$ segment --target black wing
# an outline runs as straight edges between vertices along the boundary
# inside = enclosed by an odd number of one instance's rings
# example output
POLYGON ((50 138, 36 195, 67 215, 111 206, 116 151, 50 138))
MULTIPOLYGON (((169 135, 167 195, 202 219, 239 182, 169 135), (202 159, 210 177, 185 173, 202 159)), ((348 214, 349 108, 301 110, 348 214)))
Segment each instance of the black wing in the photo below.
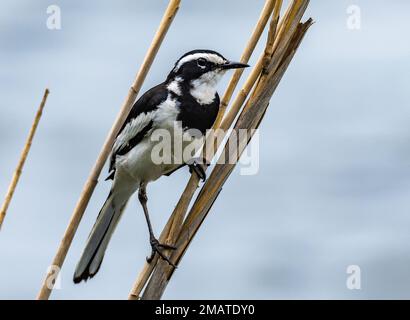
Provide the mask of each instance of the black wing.
POLYGON ((142 95, 134 104, 130 112, 120 130, 115 141, 110 160, 109 170, 110 174, 106 179, 113 179, 115 172, 115 160, 117 155, 123 155, 127 153, 143 139, 152 127, 153 123, 149 116, 152 112, 156 110, 158 106, 167 99, 168 91, 165 84, 163 83, 152 88, 142 95))

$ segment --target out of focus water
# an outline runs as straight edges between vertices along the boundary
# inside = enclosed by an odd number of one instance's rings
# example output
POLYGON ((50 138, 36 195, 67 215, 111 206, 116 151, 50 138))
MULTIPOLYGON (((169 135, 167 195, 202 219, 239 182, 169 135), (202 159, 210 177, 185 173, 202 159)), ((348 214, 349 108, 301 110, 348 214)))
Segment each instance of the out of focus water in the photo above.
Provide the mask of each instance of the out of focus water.
MULTIPOLYGON (((410 215, 409 211, 410 173, 410 92, 410 44, 405 35, 410 30, 409 1, 356 0, 362 11, 362 28, 358 32, 346 28, 347 8, 352 1, 312 1, 308 14, 316 20, 272 100, 260 133, 260 170, 256 176, 240 176, 238 169, 231 177, 167 289, 165 298, 350 298, 410 298, 410 215), (357 264, 361 269, 361 290, 349 290, 346 286, 346 267, 357 264)), ((155 31, 167 1, 52 1, 4 0, 0 5, 0 194, 4 194, 44 88, 49 85, 51 94, 23 175, 0 234, 0 298, 34 298, 63 233, 82 186, 155 31), (52 32, 46 28, 46 8, 51 4, 60 5, 62 12, 62 30, 52 32)), ((109 188, 109 184, 102 182, 98 186, 76 236, 62 271, 61 289, 52 293, 54 299, 125 298, 149 250, 148 236, 143 215, 136 199, 132 200, 117 230, 98 275, 88 283, 75 286, 71 280, 74 268, 92 224, 109 188)), ((180 11, 171 28, 144 86, 145 90, 163 80, 175 60, 186 51, 196 48, 212 48, 233 59, 238 59, 263 5, 263 1, 187 1, 183 0, 180 11)), ((150 207, 156 232, 160 231, 188 178, 187 169, 165 178, 149 186, 150 207)), ((228 80, 227 76, 220 87, 222 91, 228 80)))

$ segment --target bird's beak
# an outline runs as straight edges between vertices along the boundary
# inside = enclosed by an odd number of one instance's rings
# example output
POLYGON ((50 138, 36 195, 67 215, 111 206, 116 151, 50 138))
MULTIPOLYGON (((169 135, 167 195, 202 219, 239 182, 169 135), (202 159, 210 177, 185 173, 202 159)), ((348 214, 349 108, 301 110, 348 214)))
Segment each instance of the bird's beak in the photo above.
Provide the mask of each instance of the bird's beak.
POLYGON ((249 67, 249 65, 244 63, 238 62, 228 61, 228 62, 220 66, 220 68, 224 70, 233 69, 244 68, 249 67))

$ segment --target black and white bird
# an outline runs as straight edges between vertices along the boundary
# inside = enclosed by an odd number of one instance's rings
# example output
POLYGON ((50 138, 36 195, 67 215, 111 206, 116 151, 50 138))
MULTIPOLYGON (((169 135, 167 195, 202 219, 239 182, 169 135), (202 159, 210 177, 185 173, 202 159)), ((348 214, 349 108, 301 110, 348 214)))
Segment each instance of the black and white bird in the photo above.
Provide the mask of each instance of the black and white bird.
MULTIPOLYGON (((172 163, 156 164, 152 159, 152 151, 157 142, 152 140, 152 134, 158 129, 164 129, 173 133, 177 131, 184 135, 195 129, 203 136, 213 125, 218 113, 220 100, 216 88, 218 82, 228 69, 243 68, 249 65, 230 61, 220 54, 211 50, 195 50, 185 54, 178 60, 165 81, 149 90, 136 101, 130 113, 122 127, 113 145, 109 168, 109 175, 107 179, 113 179, 111 190, 100 212, 88 238, 85 248, 77 265, 73 279, 75 283, 92 278, 99 270, 107 247, 114 230, 131 195, 138 190, 138 198, 143 208, 149 231, 150 243, 152 250, 151 256, 146 260, 151 261, 156 252, 164 259, 171 263, 166 256, 162 253, 162 249, 175 249, 174 247, 162 244, 155 238, 148 213, 147 204, 146 187, 149 182, 154 181, 163 175, 168 175, 186 164, 204 180, 205 176, 204 168, 197 162, 172 163), (180 130, 174 130, 178 125, 180 130)), ((174 150, 173 143, 169 149, 172 154, 174 150)))

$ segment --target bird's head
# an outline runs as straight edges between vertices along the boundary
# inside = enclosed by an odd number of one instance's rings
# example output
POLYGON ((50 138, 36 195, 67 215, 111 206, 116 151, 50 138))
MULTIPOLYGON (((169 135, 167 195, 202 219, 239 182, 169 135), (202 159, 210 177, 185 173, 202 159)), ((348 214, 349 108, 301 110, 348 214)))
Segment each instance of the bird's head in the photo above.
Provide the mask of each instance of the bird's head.
POLYGON ((210 50, 193 50, 183 55, 176 63, 168 77, 169 78, 181 77, 186 81, 192 81, 204 76, 211 80, 214 78, 220 78, 228 69, 244 68, 250 66, 243 63, 229 61, 217 52, 210 50))
POLYGON ((230 61, 217 52, 210 50, 194 50, 183 55, 176 63, 174 67, 168 76, 167 82, 177 86, 179 82, 187 85, 192 89, 191 93, 200 90, 212 91, 214 88, 216 92, 216 86, 218 82, 227 70, 248 67, 249 65, 243 63, 230 61))

